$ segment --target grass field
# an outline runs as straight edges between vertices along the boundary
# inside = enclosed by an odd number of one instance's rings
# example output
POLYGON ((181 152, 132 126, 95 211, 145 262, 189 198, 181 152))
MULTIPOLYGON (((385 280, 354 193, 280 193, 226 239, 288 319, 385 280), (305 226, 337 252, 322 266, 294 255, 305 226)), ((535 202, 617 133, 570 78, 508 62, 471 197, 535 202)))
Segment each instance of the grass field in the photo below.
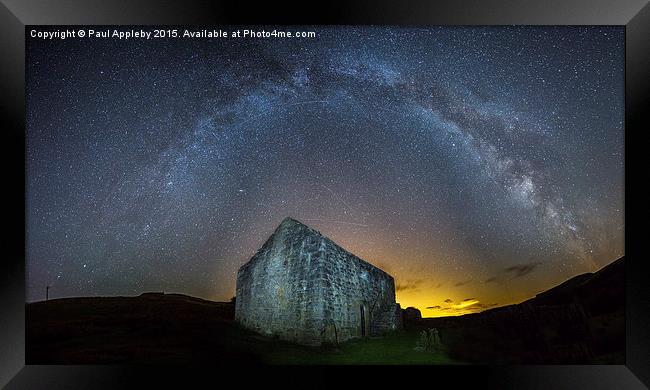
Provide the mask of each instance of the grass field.
POLYGON ((455 364, 460 363, 449 358, 443 349, 435 352, 415 350, 418 336, 415 332, 404 332, 388 335, 384 337, 357 339, 343 343, 336 347, 332 346, 317 348, 302 347, 289 344, 277 345, 270 351, 264 351, 262 355, 265 363, 275 364, 369 364, 373 365, 380 364, 415 364, 419 365, 432 364, 455 364))

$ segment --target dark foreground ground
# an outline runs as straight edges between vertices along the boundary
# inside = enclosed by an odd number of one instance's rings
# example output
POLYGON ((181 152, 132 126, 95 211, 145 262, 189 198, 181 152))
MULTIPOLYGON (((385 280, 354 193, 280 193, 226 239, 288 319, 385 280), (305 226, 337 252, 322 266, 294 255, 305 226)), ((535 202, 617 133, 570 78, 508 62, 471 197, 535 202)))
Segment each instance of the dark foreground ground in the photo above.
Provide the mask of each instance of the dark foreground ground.
POLYGON ((256 363, 277 364, 443 364, 455 363, 440 349, 434 352, 415 350, 418 334, 414 331, 349 342, 336 347, 315 348, 302 346, 258 335, 237 326, 234 320, 234 304, 213 302, 176 294, 144 294, 137 297, 68 298, 28 304, 26 308, 26 364, 166 363, 198 362, 212 364, 252 364, 256 363))
POLYGON ((261 336, 241 328, 234 321, 234 304, 208 301, 183 295, 150 293, 135 297, 66 298, 26 304, 26 364, 170 363, 196 362, 212 364, 370 364, 537 363, 624 364, 625 327, 624 314, 624 259, 620 259, 594 274, 580 275, 524 303, 489 310, 481 313, 455 317, 434 318, 406 321, 404 331, 383 337, 351 341, 335 347, 306 347, 261 336), (436 327, 439 331, 442 345, 427 351, 417 347, 421 331, 436 327))

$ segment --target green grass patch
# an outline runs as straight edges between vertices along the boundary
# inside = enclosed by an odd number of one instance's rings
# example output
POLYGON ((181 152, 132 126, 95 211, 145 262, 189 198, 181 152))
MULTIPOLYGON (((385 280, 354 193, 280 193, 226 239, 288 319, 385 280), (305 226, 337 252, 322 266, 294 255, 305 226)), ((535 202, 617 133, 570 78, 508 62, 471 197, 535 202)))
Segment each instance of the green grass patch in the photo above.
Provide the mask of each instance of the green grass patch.
POLYGON ((436 351, 421 351, 415 349, 418 338, 418 333, 402 332, 383 337, 356 339, 343 343, 336 347, 332 346, 322 347, 305 347, 289 343, 277 342, 270 351, 262 352, 263 361, 273 364, 365 364, 369 365, 380 364, 414 364, 418 365, 435 364, 457 364, 461 363, 448 357, 443 348, 436 351))

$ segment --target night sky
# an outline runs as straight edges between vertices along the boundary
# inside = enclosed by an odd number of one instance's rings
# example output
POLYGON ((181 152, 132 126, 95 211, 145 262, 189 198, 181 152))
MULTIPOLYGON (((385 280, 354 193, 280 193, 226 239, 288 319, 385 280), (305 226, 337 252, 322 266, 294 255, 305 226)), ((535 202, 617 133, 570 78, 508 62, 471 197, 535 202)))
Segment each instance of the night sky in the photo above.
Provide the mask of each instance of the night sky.
POLYGON ((424 316, 460 314, 522 301, 577 274, 594 271, 624 255, 624 29, 620 27, 528 27, 344 28, 303 27, 289 30, 316 31, 317 38, 144 39, 27 39, 27 301, 45 299, 45 285, 51 285, 50 297, 140 294, 149 291, 177 292, 224 302, 234 295, 236 273, 287 215, 322 232, 346 249, 395 276, 398 303, 420 308, 424 316))

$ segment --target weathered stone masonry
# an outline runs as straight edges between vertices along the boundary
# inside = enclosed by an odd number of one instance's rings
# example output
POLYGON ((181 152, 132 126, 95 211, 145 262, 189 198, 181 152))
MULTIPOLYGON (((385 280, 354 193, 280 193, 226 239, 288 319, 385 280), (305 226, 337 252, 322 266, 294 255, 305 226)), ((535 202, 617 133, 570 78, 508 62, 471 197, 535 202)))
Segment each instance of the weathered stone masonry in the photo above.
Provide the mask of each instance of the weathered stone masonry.
POLYGON ((236 293, 236 320, 245 327, 267 335, 308 345, 319 345, 325 342, 339 342, 366 335, 377 335, 401 327, 401 310, 395 302, 394 280, 390 275, 346 251, 331 240, 318 232, 291 218, 286 218, 248 263, 244 264, 238 271, 236 293))

